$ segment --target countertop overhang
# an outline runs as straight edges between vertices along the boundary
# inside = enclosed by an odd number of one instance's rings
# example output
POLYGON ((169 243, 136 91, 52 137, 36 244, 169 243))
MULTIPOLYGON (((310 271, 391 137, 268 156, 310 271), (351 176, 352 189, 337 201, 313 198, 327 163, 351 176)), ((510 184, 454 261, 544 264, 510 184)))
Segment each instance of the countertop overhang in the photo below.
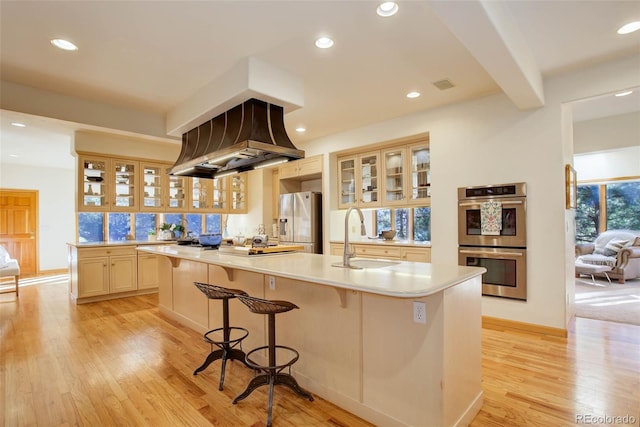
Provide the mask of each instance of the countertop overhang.
POLYGON ((232 269, 237 269, 283 277, 345 289, 399 298, 417 298, 429 296, 482 274, 487 270, 483 268, 414 262, 398 262, 390 266, 375 268, 367 268, 359 270, 335 267, 330 264, 342 262, 342 257, 298 252, 251 257, 241 257, 220 253, 216 251, 204 251, 194 248, 175 245, 138 246, 139 251, 175 258, 205 263, 232 269))

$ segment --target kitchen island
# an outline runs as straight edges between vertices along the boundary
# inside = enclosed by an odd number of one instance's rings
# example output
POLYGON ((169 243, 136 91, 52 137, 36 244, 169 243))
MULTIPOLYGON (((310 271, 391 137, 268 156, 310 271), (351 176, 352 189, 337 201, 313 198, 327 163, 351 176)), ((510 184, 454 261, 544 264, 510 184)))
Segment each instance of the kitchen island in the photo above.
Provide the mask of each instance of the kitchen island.
MULTIPOLYGON (((220 326, 221 308, 218 301, 209 301, 192 283, 198 281, 243 290, 256 297, 286 300, 294 303, 301 308, 277 317, 277 343, 298 349, 300 357, 292 372, 302 387, 377 425, 392 426, 439 426, 468 425, 482 405, 481 374, 481 275, 485 270, 481 268, 408 262, 367 260, 362 271, 331 266, 342 261, 341 257, 301 253, 249 256, 240 256, 171 245, 138 247, 139 251, 159 255, 159 303, 161 312, 201 333, 220 326), (414 322, 414 302, 423 303, 426 312, 424 323, 414 322)), ((250 333, 244 343, 244 349, 250 349, 267 344, 264 316, 253 315, 238 299, 230 302, 231 324, 249 329, 250 333)))

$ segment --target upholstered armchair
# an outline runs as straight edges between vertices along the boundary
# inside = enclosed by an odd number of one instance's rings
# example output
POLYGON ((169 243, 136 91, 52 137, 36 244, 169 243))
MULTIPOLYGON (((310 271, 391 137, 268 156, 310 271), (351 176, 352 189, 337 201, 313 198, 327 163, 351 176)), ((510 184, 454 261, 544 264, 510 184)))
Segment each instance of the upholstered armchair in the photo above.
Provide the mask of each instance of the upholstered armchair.
POLYGON ((617 279, 619 283, 624 284, 626 279, 631 279, 640 278, 640 231, 624 230, 607 230, 599 235, 596 239, 594 243, 578 245, 575 246, 576 262, 595 265, 606 265, 611 267, 611 271, 606 272, 613 279, 617 279))

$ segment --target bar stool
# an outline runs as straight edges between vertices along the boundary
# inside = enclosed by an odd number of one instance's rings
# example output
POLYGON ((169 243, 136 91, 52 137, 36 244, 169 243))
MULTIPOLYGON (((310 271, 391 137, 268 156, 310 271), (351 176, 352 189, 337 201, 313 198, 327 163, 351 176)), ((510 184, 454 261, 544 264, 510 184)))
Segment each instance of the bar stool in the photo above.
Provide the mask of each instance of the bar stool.
POLYGON ((203 336, 203 340, 211 345, 211 351, 202 365, 195 370, 193 376, 207 368, 210 364, 216 360, 221 359, 222 363, 219 386, 219 390, 223 390, 226 364, 227 360, 239 360, 248 367, 252 367, 246 361, 246 355, 242 349, 242 342, 248 335, 248 330, 240 327, 233 327, 229 326, 229 300, 239 295, 247 295, 244 291, 226 288, 214 285, 194 281, 194 285, 210 299, 218 299, 222 300, 223 306, 223 326, 206 332, 203 336), (222 330, 223 340, 221 341, 214 339, 212 335, 222 330), (237 331, 238 337, 232 339, 231 336, 232 331, 237 331), (214 352, 214 346, 218 348, 214 352))
POLYGON ((247 397, 257 388, 264 385, 269 385, 268 413, 267 426, 271 426, 272 422, 273 391, 275 385, 281 384, 287 386, 299 395, 311 401, 314 400, 311 394, 300 387, 295 379, 291 374, 291 366, 299 359, 299 353, 292 348, 275 344, 275 315, 299 308, 295 304, 285 301, 267 300, 249 296, 245 294, 236 297, 247 306, 251 312, 258 314, 266 314, 268 318, 268 345, 256 348, 248 352, 246 356, 247 364, 256 370, 264 372, 254 376, 245 390, 232 401, 233 405, 247 397), (252 354, 268 348, 268 365, 260 365, 251 359, 252 354), (290 353, 291 357, 286 363, 276 364, 276 350, 284 350, 290 353), (288 373, 281 372, 288 367, 288 373))

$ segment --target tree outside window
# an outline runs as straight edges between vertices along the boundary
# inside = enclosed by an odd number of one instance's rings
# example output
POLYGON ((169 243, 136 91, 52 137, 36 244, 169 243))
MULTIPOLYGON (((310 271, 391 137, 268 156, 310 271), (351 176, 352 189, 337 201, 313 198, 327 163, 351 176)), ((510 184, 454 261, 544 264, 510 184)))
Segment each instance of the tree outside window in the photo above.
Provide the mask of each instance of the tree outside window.
POLYGON ((578 185, 576 217, 576 233, 575 237, 576 243, 592 243, 600 233, 606 230, 622 229, 635 230, 640 230, 640 181, 629 181, 598 184, 586 184, 578 185))
POLYGON ((99 242, 104 241, 104 215, 101 213, 78 213, 78 242, 99 242))

